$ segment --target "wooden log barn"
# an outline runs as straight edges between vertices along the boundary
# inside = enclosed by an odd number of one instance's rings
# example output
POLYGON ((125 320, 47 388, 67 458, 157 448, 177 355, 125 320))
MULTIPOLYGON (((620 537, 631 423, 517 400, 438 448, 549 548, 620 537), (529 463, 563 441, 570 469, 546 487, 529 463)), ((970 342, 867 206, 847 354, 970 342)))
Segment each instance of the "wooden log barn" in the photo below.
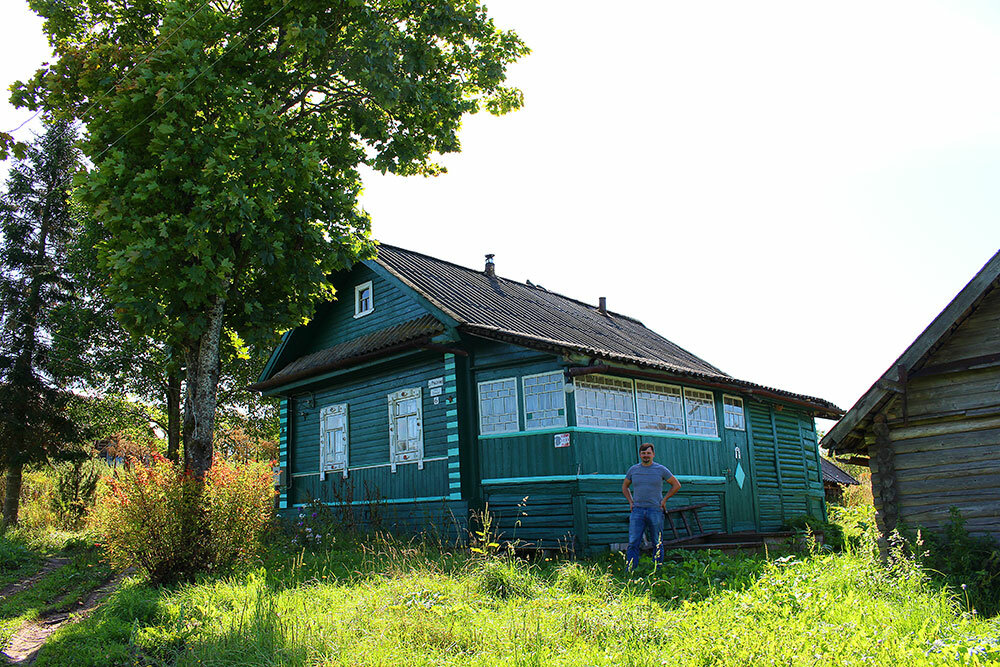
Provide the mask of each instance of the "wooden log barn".
POLYGON ((843 411, 827 401, 736 379, 643 326, 639 321, 608 309, 604 298, 595 306, 497 275, 491 254, 483 270, 474 270, 397 247, 380 245, 378 256, 333 277, 339 298, 319 308, 311 322, 286 334, 253 388, 281 399, 279 509, 290 513, 315 499, 335 505, 351 504, 394 531, 463 531, 470 511, 488 507, 503 538, 538 547, 564 545, 581 554, 606 549, 626 536, 628 507, 620 492, 623 477, 642 442, 654 442, 657 460, 670 467, 684 486, 671 506, 702 505, 698 517, 705 532, 777 531, 787 519, 805 514, 826 517, 814 416, 837 418, 843 411))
POLYGON ((884 536, 901 525, 938 531, 947 526, 951 507, 958 508, 970 532, 1000 537, 1000 288, 1000 255, 999 251, 825 436, 820 444, 833 454, 870 467, 877 523, 884 536))

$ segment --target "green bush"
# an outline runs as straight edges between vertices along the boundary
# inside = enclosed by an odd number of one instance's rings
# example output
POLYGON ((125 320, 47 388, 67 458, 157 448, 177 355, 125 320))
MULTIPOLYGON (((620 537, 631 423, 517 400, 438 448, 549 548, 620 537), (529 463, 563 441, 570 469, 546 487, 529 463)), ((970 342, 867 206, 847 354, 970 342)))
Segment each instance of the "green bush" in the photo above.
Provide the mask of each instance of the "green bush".
POLYGON ((808 515, 801 515, 785 522, 786 529, 800 531, 810 531, 816 534, 822 534, 824 545, 835 551, 839 551, 843 549, 845 545, 845 539, 843 527, 835 523, 829 523, 808 515))
POLYGON ((117 568, 138 567, 146 571, 155 584, 189 580, 203 570, 223 570, 250 560, 258 552, 262 532, 270 522, 273 506, 273 491, 270 467, 265 463, 251 463, 237 468, 217 458, 201 485, 159 454, 154 454, 148 465, 132 459, 130 467, 107 479, 96 505, 94 517, 109 562, 117 568))
POLYGON ((502 599, 517 597, 530 598, 535 594, 535 583, 530 573, 514 561, 506 558, 493 558, 484 561, 474 570, 473 578, 479 591, 491 597, 502 599))
POLYGON ((992 616, 1000 612, 1000 548, 992 538, 971 536, 966 529, 964 520, 957 508, 952 507, 950 511, 950 522, 945 532, 914 535, 909 533, 911 548, 922 557, 922 563, 925 569, 942 575, 946 584, 957 591, 962 603, 984 614, 992 616))
POLYGON ((577 562, 567 562, 558 566, 556 573, 556 586, 569 593, 580 595, 590 594, 601 596, 607 594, 610 589, 611 582, 610 575, 605 571, 600 573, 597 568, 585 566, 577 562))

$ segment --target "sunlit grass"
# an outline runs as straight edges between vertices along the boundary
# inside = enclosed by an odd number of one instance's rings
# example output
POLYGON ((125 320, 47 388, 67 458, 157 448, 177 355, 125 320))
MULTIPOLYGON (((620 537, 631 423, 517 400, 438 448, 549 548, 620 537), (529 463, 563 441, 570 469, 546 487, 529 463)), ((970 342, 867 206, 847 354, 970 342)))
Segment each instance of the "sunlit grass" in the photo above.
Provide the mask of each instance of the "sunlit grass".
POLYGON ((582 563, 547 561, 528 563, 500 558, 471 557, 445 547, 373 538, 358 542, 340 541, 321 551, 305 552, 272 547, 264 566, 240 575, 169 589, 154 589, 132 580, 92 619, 60 631, 39 657, 38 665, 76 664, 237 665, 657 665, 972 664, 1000 660, 997 622, 976 617, 956 598, 928 580, 913 562, 901 556, 888 568, 877 561, 869 538, 857 534, 848 552, 731 557, 716 553, 682 554, 654 573, 648 565, 638 576, 627 576, 618 556, 582 563))

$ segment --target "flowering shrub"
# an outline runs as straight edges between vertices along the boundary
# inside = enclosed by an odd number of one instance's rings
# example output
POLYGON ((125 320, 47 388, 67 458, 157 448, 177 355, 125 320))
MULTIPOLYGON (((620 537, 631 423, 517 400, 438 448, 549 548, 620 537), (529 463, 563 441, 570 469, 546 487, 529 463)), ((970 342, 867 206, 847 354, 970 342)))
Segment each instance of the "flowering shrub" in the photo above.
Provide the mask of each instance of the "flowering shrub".
POLYGON ((155 453, 148 464, 133 459, 128 469, 118 471, 106 480, 96 505, 94 516, 109 563, 118 568, 135 566, 144 569, 156 584, 191 579, 197 572, 208 569, 224 569, 253 558, 260 545, 260 536, 272 517, 274 491, 269 464, 257 463, 236 467, 217 457, 201 485, 188 474, 181 473, 170 461, 155 453))
POLYGON ((292 543, 299 546, 314 548, 332 544, 334 540, 333 529, 333 517, 329 507, 318 501, 313 501, 304 508, 300 510, 291 523, 290 530, 292 543))

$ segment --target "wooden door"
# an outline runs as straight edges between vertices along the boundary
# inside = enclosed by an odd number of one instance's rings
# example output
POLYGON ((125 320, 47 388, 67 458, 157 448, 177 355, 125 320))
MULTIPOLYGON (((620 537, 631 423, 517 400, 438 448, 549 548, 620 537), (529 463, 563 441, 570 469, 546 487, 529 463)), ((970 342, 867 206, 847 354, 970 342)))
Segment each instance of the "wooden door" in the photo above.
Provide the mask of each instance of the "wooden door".
POLYGON ((723 460, 726 466, 727 485, 726 490, 727 527, 730 532, 748 531, 757 530, 755 515, 751 459, 746 428, 746 421, 742 399, 728 395, 723 397, 724 408, 723 451, 723 460))

